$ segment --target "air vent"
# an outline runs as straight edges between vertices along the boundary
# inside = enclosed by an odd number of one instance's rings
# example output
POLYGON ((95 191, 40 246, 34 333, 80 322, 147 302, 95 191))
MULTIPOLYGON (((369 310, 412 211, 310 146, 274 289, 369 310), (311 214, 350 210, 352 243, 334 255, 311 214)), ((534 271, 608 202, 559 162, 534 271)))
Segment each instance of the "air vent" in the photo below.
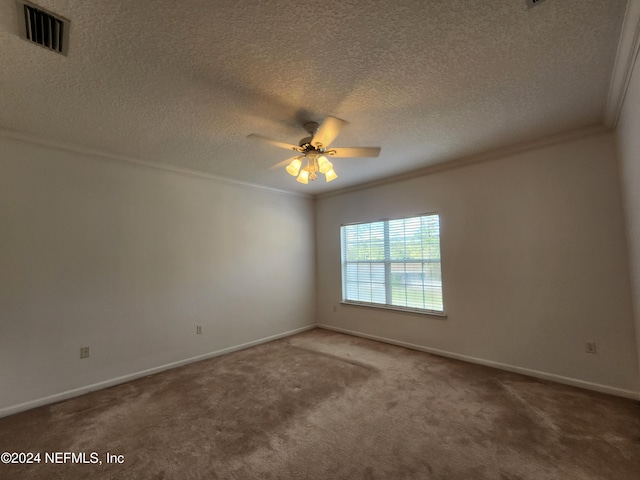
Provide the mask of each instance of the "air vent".
POLYGON ((18 4, 21 30, 20 31, 22 38, 60 54, 67 55, 70 23, 69 20, 51 13, 31 3, 19 1, 18 4))
POLYGON ((544 0, 525 0, 528 8, 530 9, 544 2, 544 0))

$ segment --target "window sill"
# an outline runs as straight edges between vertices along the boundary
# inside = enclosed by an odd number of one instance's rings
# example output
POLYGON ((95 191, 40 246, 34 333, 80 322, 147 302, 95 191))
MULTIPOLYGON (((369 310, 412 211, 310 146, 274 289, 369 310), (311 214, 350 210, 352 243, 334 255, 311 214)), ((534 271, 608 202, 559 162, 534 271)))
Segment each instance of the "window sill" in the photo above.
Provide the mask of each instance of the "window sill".
POLYGON ((405 307, 388 305, 356 302, 352 301, 340 301, 342 305, 377 309, 390 310, 402 313, 406 313, 414 315, 419 315, 443 319, 447 319, 447 315, 443 312, 439 312, 405 307))

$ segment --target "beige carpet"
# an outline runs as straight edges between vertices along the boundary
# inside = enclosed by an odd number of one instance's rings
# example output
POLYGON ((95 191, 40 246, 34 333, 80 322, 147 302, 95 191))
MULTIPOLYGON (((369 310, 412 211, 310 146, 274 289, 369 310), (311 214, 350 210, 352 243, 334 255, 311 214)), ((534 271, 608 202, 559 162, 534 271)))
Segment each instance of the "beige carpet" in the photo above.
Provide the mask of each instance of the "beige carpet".
POLYGON ((0 466, 0 479, 473 479, 639 480, 640 476, 640 410, 639 403, 318 329, 302 334, 177 369, 0 420, 0 451, 42 452, 41 464, 0 466), (44 452, 86 453, 86 461, 92 461, 92 451, 103 464, 45 463, 44 452), (105 464, 105 452, 124 456, 124 464, 105 464))

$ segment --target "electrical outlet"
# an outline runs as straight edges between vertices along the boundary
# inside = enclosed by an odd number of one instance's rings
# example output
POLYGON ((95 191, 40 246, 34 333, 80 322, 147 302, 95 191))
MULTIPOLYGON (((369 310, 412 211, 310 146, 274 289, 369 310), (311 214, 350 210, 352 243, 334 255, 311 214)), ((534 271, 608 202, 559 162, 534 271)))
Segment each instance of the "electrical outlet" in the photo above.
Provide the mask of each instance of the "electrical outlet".
POLYGON ((594 342, 587 342, 586 345, 586 353, 595 354, 597 353, 596 347, 596 343, 594 342))
POLYGON ((196 329, 196 333, 198 334, 202 334, 202 327, 201 325, 197 325, 196 329))
POLYGON ((80 358, 82 359, 89 358, 90 354, 89 348, 88 346, 86 347, 81 347, 80 352, 80 358))

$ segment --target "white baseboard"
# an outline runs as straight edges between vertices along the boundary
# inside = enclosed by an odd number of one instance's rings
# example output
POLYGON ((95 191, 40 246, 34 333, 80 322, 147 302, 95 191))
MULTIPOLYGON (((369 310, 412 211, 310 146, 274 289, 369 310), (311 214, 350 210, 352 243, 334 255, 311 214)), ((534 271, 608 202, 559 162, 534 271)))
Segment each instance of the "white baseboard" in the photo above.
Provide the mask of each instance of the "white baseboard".
POLYGON ((15 405, 6 407, 0 409, 0 418, 41 406, 55 403, 95 391, 123 383, 153 374, 178 367, 229 353, 300 333, 317 327, 316 323, 289 331, 215 351, 178 361, 141 371, 93 384, 15 405))
POLYGON ((15 405, 5 407, 0 409, 0 418, 38 407, 55 403, 95 391, 113 386, 163 371, 222 355, 293 335, 316 328, 321 328, 425 352, 521 374, 600 392, 636 400, 640 400, 640 392, 636 392, 600 384, 510 365, 432 348, 368 334, 323 324, 310 325, 212 352, 119 377, 15 405))
POLYGON ((614 387, 549 373, 506 364, 432 348, 410 343, 372 335, 319 323, 317 326, 321 328, 347 334, 369 339, 441 356, 490 367, 564 384, 599 392, 636 400, 640 400, 640 392, 618 388, 614 387))

